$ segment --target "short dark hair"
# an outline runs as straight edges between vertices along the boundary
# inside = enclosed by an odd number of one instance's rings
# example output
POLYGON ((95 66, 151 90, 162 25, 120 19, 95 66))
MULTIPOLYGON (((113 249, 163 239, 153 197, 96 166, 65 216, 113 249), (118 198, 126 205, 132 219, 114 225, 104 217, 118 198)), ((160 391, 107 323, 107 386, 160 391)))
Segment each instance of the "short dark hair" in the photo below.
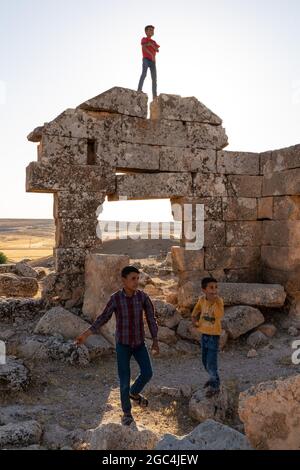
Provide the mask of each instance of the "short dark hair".
POLYGON ((154 29, 156 28, 152 25, 149 25, 145 26, 145 33, 148 28, 153 28, 154 29))
POLYGON ((201 286, 204 290, 208 285, 208 284, 213 282, 217 283, 218 282, 215 278, 211 277, 206 277, 202 279, 201 284, 201 286))
POLYGON ((128 265, 123 268, 121 272, 121 276, 126 278, 128 274, 131 274, 129 273, 134 272, 139 274, 140 272, 136 267, 132 265, 128 265))

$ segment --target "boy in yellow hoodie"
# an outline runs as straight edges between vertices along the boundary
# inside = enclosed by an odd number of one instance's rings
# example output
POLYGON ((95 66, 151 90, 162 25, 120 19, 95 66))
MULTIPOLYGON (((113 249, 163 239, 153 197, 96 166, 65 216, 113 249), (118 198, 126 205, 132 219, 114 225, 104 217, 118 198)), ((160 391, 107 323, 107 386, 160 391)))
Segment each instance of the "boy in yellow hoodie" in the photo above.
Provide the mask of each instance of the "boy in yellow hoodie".
POLYGON ((216 279, 212 277, 207 277, 202 279, 201 286, 204 294, 200 296, 192 312, 192 319, 193 325, 197 327, 202 334, 201 339, 202 361, 204 366, 210 377, 210 379, 205 383, 204 388, 209 387, 206 396, 211 397, 219 392, 220 388, 220 380, 218 372, 218 360, 219 342, 222 328, 221 325, 221 320, 224 315, 224 304, 223 300, 218 294, 218 284, 216 279))

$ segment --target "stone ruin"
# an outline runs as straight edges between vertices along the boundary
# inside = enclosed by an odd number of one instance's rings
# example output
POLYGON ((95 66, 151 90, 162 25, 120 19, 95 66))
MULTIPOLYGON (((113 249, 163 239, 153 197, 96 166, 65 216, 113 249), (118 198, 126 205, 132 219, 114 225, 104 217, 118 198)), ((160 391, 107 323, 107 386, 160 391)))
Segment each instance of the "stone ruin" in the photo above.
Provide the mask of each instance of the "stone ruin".
POLYGON ((56 236, 54 253, 56 273, 52 275, 43 295, 70 307, 83 303, 86 257, 98 251, 102 243, 96 234, 97 218, 96 211, 107 195, 109 201, 125 198, 129 200, 167 198, 178 207, 188 204, 204 204, 204 214, 176 212, 174 218, 182 221, 181 246, 172 247, 173 270, 179 275, 178 304, 184 309, 193 303, 186 300, 187 292, 192 292, 192 299, 199 290, 199 279, 208 272, 222 282, 257 283, 278 283, 285 287, 293 313, 300 314, 300 145, 262 153, 227 151, 228 139, 220 118, 194 97, 183 98, 177 95, 160 94, 150 105, 150 118, 147 118, 147 94, 128 89, 115 87, 81 104, 75 109, 68 109, 53 120, 34 130, 28 137, 29 141, 39 143, 37 161, 29 163, 26 173, 26 192, 54 193, 54 216, 56 227, 56 236), (197 218, 204 219, 204 247, 198 250, 186 249, 185 224, 196 224, 197 218))

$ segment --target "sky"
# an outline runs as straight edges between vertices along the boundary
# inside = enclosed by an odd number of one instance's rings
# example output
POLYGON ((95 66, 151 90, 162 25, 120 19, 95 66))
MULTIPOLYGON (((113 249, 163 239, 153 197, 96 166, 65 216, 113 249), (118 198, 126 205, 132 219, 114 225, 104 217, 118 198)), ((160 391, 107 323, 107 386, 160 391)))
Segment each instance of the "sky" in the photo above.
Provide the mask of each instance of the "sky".
MULTIPOLYGON (((161 46, 157 59, 158 93, 178 94, 182 96, 195 96, 221 117, 229 139, 228 150, 257 152, 285 147, 300 143, 300 27, 300 1, 294 0, 152 0, 146 4, 136 0, 15 0, 0 0, 0 218, 52 218, 53 195, 25 193, 25 169, 29 162, 36 160, 36 144, 27 141, 26 136, 37 126, 50 121, 67 108, 72 108, 84 101, 114 86, 136 89, 141 71, 141 51, 140 42, 146 23, 155 25, 155 39, 161 46)), ((106 202, 100 218, 126 220, 168 220, 172 218, 169 200, 155 201, 106 202)), ((151 80, 148 74, 143 91, 151 97, 151 80)))

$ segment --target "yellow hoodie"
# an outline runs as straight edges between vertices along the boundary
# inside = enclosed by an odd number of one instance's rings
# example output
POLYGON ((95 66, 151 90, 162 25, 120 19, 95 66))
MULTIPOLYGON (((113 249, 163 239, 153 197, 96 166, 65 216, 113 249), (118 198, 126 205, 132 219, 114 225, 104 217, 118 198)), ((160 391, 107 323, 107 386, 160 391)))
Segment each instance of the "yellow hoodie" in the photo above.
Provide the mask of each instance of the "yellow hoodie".
POLYGON ((211 335, 220 335, 222 330, 221 324, 221 320, 224 315, 224 303, 222 298, 218 296, 213 302, 208 301, 205 295, 200 296, 192 312, 192 317, 199 318, 199 320, 196 324, 196 326, 201 333, 211 335))

